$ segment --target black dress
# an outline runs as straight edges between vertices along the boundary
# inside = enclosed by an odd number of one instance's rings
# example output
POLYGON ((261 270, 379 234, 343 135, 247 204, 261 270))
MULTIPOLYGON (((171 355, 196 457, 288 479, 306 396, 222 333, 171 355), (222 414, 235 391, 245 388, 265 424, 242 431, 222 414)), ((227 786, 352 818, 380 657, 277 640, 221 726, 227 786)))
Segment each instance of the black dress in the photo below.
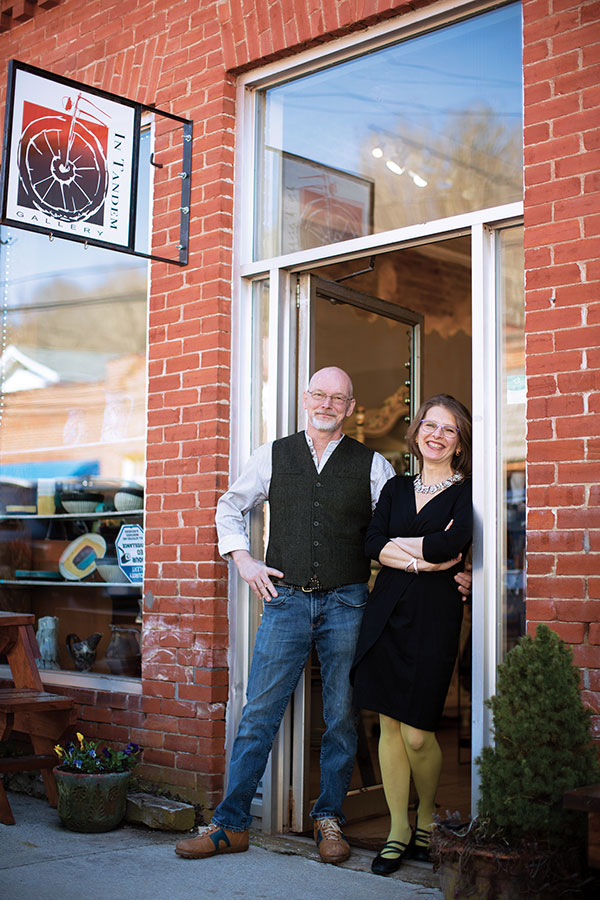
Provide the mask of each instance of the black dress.
MULTIPOLYGON (((439 724, 457 656, 464 604, 453 576, 464 566, 462 562, 448 570, 416 574, 385 566, 381 569, 367 603, 351 673, 355 706, 382 713, 421 730, 435 731, 439 724)), ((392 537, 423 537, 423 557, 430 562, 442 562, 467 552, 472 536, 472 511, 471 478, 466 479, 434 495, 417 514, 412 477, 396 476, 385 485, 366 535, 366 552, 371 558, 378 559, 382 549, 392 537), (454 523, 448 531, 444 530, 452 518, 454 523)))

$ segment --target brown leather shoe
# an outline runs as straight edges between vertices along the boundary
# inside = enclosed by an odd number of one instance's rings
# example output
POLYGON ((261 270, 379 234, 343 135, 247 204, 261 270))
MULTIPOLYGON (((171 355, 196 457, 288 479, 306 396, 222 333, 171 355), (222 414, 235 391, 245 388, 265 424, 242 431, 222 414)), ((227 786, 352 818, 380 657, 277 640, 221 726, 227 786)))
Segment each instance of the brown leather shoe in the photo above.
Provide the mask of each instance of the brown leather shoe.
POLYGON ((219 825, 212 823, 199 829, 199 836, 178 842, 175 849, 176 854, 186 858, 206 858, 217 854, 243 852, 247 850, 249 845, 249 830, 239 832, 226 829, 219 825))
POLYGON ((320 853, 321 860, 327 863, 338 864, 348 859, 350 855, 350 847, 348 843, 344 838, 337 818, 322 818, 315 821, 314 826, 314 838, 320 853))

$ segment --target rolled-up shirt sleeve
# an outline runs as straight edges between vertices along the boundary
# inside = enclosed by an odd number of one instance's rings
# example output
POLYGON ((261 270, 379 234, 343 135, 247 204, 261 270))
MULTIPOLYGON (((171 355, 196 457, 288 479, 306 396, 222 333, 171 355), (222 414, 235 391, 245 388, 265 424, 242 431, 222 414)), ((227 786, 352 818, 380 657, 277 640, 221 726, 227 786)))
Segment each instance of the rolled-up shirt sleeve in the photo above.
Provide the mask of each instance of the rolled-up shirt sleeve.
POLYGON ((428 534, 423 537, 422 554, 425 560, 432 563, 440 563, 454 558, 468 546, 472 538, 473 521, 471 484, 469 479, 458 496, 452 508, 451 517, 453 521, 451 527, 446 531, 428 534))
POLYGON ((227 491, 219 499, 215 516, 218 538, 218 549, 221 556, 226 557, 235 550, 244 549, 249 551, 250 544, 245 517, 248 511, 262 503, 267 499, 270 485, 272 444, 268 443, 257 448, 244 466, 240 475, 227 491))
POLYGON ((371 468, 370 478, 372 510, 374 510, 377 504, 384 486, 389 480, 395 476, 395 471, 391 463, 379 453, 375 452, 373 456, 371 468))

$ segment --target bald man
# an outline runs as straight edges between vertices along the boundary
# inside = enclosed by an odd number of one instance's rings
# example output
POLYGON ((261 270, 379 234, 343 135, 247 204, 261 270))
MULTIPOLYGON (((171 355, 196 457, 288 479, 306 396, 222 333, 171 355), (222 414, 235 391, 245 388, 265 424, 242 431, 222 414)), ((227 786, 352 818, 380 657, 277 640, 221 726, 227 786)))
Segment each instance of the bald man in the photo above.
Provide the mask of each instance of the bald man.
MULTIPOLYGON (((218 502, 216 521, 221 555, 234 561, 241 576, 265 605, 255 642, 244 710, 232 751, 226 795, 215 811, 210 825, 200 829, 199 836, 179 842, 175 852, 190 859, 245 851, 249 845, 250 806, 286 707, 314 646, 319 656, 323 689, 323 715, 326 727, 322 740, 320 794, 310 814, 314 821, 314 835, 322 861, 337 864, 349 858, 350 848, 342 833, 342 806, 353 770, 357 737, 349 674, 368 591, 370 563, 364 552, 364 535, 384 483, 396 473, 384 457, 342 433, 344 421, 356 407, 349 374, 334 366, 316 371, 302 397, 307 421, 306 430, 257 448, 236 481, 218 502), (267 500, 270 506, 270 535, 265 562, 251 557, 244 515, 267 500)), ((459 589, 468 594, 468 578, 459 589)))

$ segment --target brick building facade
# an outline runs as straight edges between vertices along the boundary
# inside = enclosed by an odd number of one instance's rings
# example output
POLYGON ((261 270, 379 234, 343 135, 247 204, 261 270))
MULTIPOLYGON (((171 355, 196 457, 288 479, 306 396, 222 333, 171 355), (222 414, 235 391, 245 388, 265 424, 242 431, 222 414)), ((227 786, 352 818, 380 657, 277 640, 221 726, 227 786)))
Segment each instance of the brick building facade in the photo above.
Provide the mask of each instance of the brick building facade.
MULTIPOLYGON (((238 81, 246 73, 350 40, 442 7, 447 15, 455 5, 449 2, 374 0, 309 0, 210 0, 191 2, 94 0, 84 6, 69 0, 0 0, 3 61, 15 59, 193 120, 194 126, 189 265, 183 268, 153 261, 149 283, 144 616, 141 693, 120 693, 116 683, 103 690, 70 685, 86 733, 110 741, 135 740, 145 748, 142 775, 213 807, 224 786, 226 725, 231 656, 227 564, 218 556, 213 521, 216 501, 229 479, 232 372, 237 364, 232 296, 234 242, 240 239, 234 204, 234 153, 240 138, 238 81)), ((598 173, 600 154, 600 3, 569 0, 523 0, 525 325, 527 393, 527 628, 546 621, 571 645, 582 673, 584 697, 596 711, 593 728, 600 739, 600 301, 600 186, 598 173)), ((174 181, 154 194, 152 244, 157 251, 179 223, 178 185, 174 181)))

